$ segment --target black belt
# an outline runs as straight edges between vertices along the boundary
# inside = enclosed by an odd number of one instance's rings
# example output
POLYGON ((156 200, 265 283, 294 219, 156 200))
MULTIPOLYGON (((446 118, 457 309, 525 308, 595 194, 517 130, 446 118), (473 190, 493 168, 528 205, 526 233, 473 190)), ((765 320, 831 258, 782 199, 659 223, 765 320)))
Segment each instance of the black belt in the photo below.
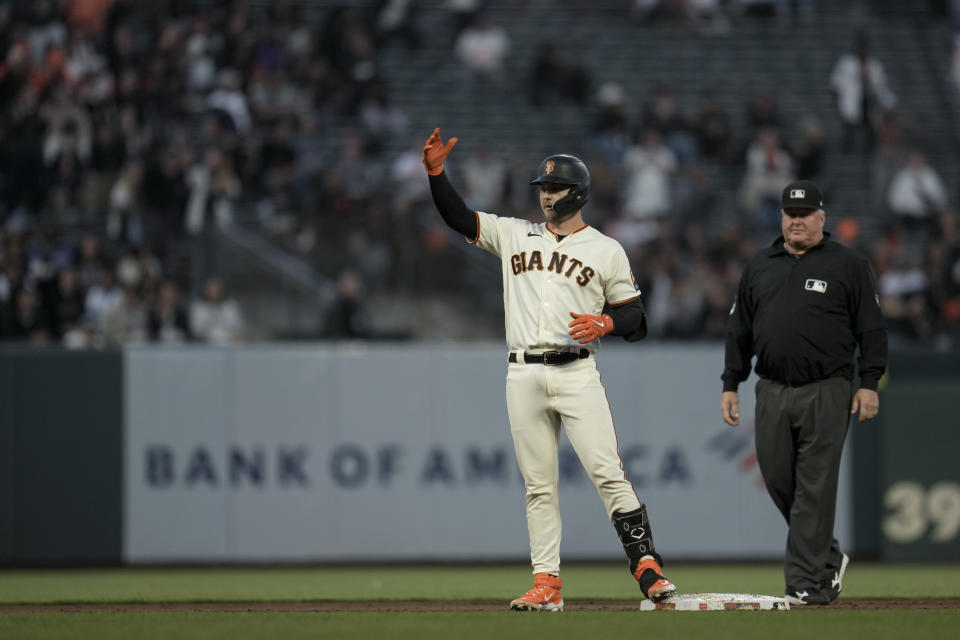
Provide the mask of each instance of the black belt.
MULTIPOLYGON (((586 349, 580 349, 579 352, 561 351, 551 350, 536 354, 524 352, 524 362, 528 364, 542 364, 548 366, 560 365, 589 357, 590 351, 586 349)), ((517 363, 517 356, 516 352, 511 352, 508 358, 508 362, 513 363, 517 363)))

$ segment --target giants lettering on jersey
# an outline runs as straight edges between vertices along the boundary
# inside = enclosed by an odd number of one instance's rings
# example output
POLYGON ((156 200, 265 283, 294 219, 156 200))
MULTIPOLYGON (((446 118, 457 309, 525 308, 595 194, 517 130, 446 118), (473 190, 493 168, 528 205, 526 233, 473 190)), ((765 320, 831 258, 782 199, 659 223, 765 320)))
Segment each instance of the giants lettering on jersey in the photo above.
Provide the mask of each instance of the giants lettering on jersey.
MULTIPOLYGON (((585 287, 595 275, 595 271, 592 267, 584 265, 582 261, 554 251, 546 268, 547 271, 551 271, 569 278, 579 270, 578 274, 575 280, 581 287, 585 287)), ((541 252, 537 250, 530 252, 529 258, 526 251, 511 256, 511 263, 513 274, 517 275, 534 270, 543 271, 544 267, 541 252)))

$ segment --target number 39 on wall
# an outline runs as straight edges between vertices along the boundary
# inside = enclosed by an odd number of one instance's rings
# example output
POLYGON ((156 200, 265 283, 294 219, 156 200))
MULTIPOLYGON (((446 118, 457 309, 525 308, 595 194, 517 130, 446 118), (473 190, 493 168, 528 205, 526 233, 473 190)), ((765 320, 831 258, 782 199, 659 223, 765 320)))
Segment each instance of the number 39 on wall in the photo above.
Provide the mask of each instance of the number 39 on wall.
POLYGON ((936 543, 947 543, 955 539, 960 531, 960 484, 949 481, 938 482, 927 488, 922 484, 912 481, 900 481, 889 486, 884 496, 884 506, 887 511, 882 522, 882 531, 887 540, 897 543, 910 543, 915 542, 928 535, 928 541, 936 543))

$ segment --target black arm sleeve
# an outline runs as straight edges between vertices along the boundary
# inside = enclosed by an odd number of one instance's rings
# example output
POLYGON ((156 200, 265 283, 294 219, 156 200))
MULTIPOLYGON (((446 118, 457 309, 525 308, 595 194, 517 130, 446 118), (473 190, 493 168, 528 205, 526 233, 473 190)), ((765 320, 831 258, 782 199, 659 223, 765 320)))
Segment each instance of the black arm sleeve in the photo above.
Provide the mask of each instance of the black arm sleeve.
POLYGON ((723 391, 737 391, 739 384, 749 376, 753 351, 753 311, 747 288, 748 276, 747 269, 745 269, 728 320, 725 347, 725 367, 722 375, 723 385, 723 391))
POLYGON ((615 306, 605 305, 602 313, 610 315, 613 320, 614 327, 610 334, 624 337, 625 340, 632 342, 642 339, 647 334, 646 325, 645 308, 639 295, 638 297, 624 304, 615 306))
POLYGON ((435 176, 431 175, 429 177, 431 192, 435 205, 447 225, 472 241, 476 241, 479 233, 478 221, 475 212, 468 208, 459 194, 450 183, 444 171, 435 176))
POLYGON ((888 344, 887 339, 887 333, 885 329, 877 329, 858 334, 857 339, 860 348, 859 371, 861 380, 860 387, 876 391, 880 379, 886 370, 888 344))

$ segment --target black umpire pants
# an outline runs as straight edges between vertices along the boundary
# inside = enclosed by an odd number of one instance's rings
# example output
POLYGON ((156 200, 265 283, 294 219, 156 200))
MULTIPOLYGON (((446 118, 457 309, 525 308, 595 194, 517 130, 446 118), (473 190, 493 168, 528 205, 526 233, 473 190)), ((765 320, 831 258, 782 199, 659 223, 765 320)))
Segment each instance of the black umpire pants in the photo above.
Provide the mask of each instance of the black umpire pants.
POLYGON ((806 591, 814 599, 838 569, 843 556, 833 535, 840 461, 849 423, 852 394, 852 383, 840 376, 796 387, 762 379, 756 384, 756 448, 759 464, 768 492, 789 525, 784 564, 786 594, 806 591))

